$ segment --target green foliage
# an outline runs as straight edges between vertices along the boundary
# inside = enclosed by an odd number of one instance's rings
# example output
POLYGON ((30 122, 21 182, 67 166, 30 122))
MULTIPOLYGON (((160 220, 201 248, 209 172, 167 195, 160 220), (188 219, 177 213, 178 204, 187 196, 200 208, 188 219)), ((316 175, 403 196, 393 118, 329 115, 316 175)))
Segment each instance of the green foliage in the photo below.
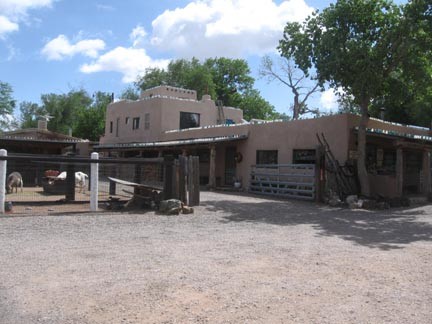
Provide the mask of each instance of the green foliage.
POLYGON ((225 106, 239 107, 244 110, 245 119, 255 118, 264 119, 268 119, 275 115, 274 108, 260 96, 259 92, 253 89, 254 78, 250 76, 250 70, 246 61, 238 59, 218 58, 206 59, 202 64, 196 57, 189 60, 182 59, 171 61, 166 71, 158 68, 148 70, 135 84, 139 88, 144 90, 161 85, 168 85, 188 89, 196 90, 198 99, 204 94, 209 94, 213 100, 222 100, 225 106))
POLYGON ((106 108, 111 101, 111 93, 98 92, 94 95, 94 99, 89 105, 85 106, 81 106, 78 110, 76 124, 74 128, 74 134, 75 136, 91 140, 92 141, 98 141, 100 137, 104 134, 106 108))
POLYGON ((0 81, 0 131, 7 129, 11 126, 12 119, 11 121, 11 116, 13 113, 16 103, 16 102, 13 98, 13 90, 10 84, 0 81))
POLYGON ((20 111, 21 115, 20 122, 20 126, 22 129, 29 128, 36 128, 38 119, 42 117, 47 115, 47 112, 41 107, 38 104, 30 102, 25 101, 20 103, 20 111))
MULTIPOLYGON (((85 90, 82 89, 78 90, 72 90, 66 94, 44 94, 41 96, 42 108, 50 117, 49 124, 49 130, 65 134, 68 134, 69 130, 70 129, 74 130, 78 122, 78 115, 80 111, 91 104, 92 100, 85 90)), ((75 134, 76 136, 80 136, 79 134, 75 134)))
POLYGON ((239 104, 238 108, 243 109, 243 117, 245 120, 249 120, 253 118, 258 119, 268 120, 273 119, 278 119, 282 116, 276 113, 273 106, 264 99, 260 95, 259 91, 253 89, 245 92, 239 104))
POLYGON ((41 118, 48 118, 48 130, 64 134, 68 134, 71 129, 73 136, 91 140, 98 141, 100 136, 104 134, 106 106, 111 102, 111 94, 100 92, 95 93, 92 98, 84 89, 72 90, 66 94, 45 94, 41 95, 42 104, 39 106, 38 104, 29 102, 22 102, 20 106, 21 116, 21 128, 30 128, 37 127, 37 121, 41 118))
POLYGON ((352 97, 354 104, 359 106, 362 115, 358 133, 358 152, 357 167, 362 193, 367 196, 370 192, 365 163, 366 139, 366 127, 371 103, 385 97, 389 91, 392 75, 401 73, 406 82, 416 84, 423 77, 430 77, 432 38, 431 5, 429 0, 414 0, 400 7, 387 0, 339 0, 320 13, 316 12, 302 23, 288 23, 284 31, 284 35, 279 45, 279 50, 284 57, 294 59, 295 63, 306 73, 314 66, 320 83, 328 82, 333 88, 342 88, 345 94, 352 97))
POLYGON ((127 88, 123 90, 123 91, 120 95, 120 99, 133 100, 137 100, 139 99, 139 95, 138 90, 131 86, 128 86, 127 88))
POLYGON ((212 77, 215 87, 217 99, 223 101, 224 105, 229 106, 238 107, 242 99, 242 94, 243 94, 253 89, 254 78, 250 76, 251 71, 246 61, 241 59, 215 58, 205 60, 204 64, 211 72, 212 77))

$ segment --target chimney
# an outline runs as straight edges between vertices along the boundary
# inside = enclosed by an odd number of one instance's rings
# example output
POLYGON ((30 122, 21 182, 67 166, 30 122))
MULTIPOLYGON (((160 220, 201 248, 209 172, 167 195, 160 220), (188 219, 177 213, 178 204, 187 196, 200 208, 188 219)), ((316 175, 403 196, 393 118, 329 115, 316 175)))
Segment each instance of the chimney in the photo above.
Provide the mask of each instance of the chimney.
POLYGON ((385 119, 385 108, 383 107, 381 108, 380 109, 380 119, 384 121, 385 119))
POLYGON ((38 122, 38 129, 41 130, 46 130, 44 131, 48 130, 47 127, 47 122, 48 121, 44 120, 39 119, 38 122))

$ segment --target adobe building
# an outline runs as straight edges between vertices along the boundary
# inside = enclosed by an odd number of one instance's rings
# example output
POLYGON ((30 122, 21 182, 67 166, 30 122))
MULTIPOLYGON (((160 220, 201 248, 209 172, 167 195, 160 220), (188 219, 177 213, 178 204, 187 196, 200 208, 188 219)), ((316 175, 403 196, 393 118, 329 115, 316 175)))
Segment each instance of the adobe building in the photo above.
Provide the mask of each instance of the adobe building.
MULTIPOLYGON (((155 157, 169 155, 198 155, 200 159, 200 182, 211 187, 222 186, 232 186, 235 178, 241 178, 243 188, 248 189, 252 167, 258 164, 305 164, 315 163, 315 153, 319 143, 315 134, 324 134, 335 157, 341 165, 356 165, 357 133, 360 117, 352 114, 341 114, 312 119, 289 121, 257 121, 247 122, 243 120, 242 110, 216 104, 207 94, 199 101, 195 91, 165 86, 159 86, 142 92, 139 100, 135 101, 124 100, 112 103, 107 107, 105 134, 95 148, 107 156, 130 157, 155 157)), ((371 186, 372 194, 388 197, 400 197, 404 195, 416 194, 429 195, 431 191, 431 166, 432 132, 428 129, 397 124, 371 118, 367 128, 367 165, 371 186)))

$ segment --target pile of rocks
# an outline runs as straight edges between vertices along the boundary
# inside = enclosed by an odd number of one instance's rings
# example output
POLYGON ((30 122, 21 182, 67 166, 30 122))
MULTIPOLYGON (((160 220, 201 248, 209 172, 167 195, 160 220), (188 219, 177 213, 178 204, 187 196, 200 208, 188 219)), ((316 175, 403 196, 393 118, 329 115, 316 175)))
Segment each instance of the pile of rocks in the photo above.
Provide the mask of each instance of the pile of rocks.
POLYGON ((380 198, 374 199, 360 198, 356 195, 347 196, 343 202, 335 193, 328 198, 328 204, 333 207, 347 207, 350 209, 358 209, 379 210, 383 210, 388 209, 392 207, 408 207, 410 204, 408 199, 404 198, 392 198, 388 199, 380 198))
POLYGON ((189 207, 184 204, 179 200, 175 199, 171 199, 167 200, 162 200, 159 205, 159 210, 157 211, 161 214, 170 215, 179 215, 180 213, 185 214, 190 214, 194 212, 194 209, 191 207, 189 207))

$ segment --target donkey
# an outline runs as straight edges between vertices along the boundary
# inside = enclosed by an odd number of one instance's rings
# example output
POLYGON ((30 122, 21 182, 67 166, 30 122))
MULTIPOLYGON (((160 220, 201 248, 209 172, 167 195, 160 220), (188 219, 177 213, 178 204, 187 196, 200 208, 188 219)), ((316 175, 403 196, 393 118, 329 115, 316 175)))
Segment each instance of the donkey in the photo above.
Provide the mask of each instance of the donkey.
POLYGON ((7 182, 6 187, 7 193, 13 193, 13 188, 15 188, 17 194, 19 186, 21 188, 21 192, 23 192, 23 182, 21 174, 18 172, 12 172, 7 178, 7 182))

